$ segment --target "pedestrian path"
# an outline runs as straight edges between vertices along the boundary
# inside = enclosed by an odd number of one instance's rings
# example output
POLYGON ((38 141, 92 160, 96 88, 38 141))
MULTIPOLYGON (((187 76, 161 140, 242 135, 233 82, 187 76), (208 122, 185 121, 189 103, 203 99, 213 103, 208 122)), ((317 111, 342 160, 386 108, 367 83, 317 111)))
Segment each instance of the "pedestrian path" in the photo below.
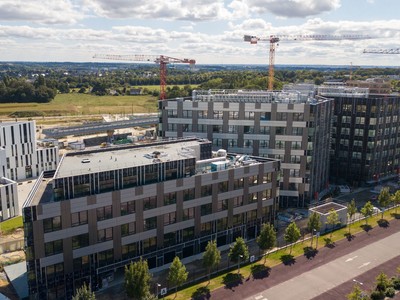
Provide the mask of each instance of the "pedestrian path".
POLYGON ((270 288, 260 294, 247 298, 247 300, 269 300, 273 299, 288 300, 296 299, 297 300, 309 300, 333 288, 390 260, 400 255, 400 231, 385 238, 336 259, 315 269, 311 270, 284 282, 270 288))

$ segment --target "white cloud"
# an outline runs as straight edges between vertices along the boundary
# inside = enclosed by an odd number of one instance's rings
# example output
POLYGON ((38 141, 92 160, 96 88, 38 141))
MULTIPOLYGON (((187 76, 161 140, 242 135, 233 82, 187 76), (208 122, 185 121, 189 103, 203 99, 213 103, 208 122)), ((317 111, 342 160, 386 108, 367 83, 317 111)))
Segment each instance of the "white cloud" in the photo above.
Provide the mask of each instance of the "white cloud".
POLYGON ((82 13, 76 8, 70 0, 43 0, 39 1, 27 0, 2 0, 0 3, 0 21, 18 21, 31 22, 43 24, 74 24, 83 17, 82 13))
POLYGON ((282 17, 295 18, 302 18, 310 16, 314 16, 322 13, 331 11, 336 9, 340 7, 341 0, 244 0, 247 4, 252 12, 255 12, 260 14, 270 12, 275 15, 282 17))

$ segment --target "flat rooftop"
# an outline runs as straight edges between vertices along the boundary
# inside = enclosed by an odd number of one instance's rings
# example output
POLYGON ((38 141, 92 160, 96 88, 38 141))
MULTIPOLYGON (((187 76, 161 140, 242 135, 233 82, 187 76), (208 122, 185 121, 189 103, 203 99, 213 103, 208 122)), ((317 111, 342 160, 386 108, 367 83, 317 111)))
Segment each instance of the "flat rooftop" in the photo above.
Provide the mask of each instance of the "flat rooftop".
POLYGON ((328 203, 324 204, 312 208, 309 210, 317 212, 321 214, 329 214, 329 212, 332 208, 333 209, 336 211, 338 211, 346 208, 346 207, 340 204, 334 202, 330 202, 328 203))
POLYGON ((182 140, 184 141, 173 143, 153 144, 122 148, 110 148, 92 151, 84 151, 65 154, 61 160, 54 178, 59 178, 106 171, 133 167, 152 164, 154 163, 172 161, 190 158, 200 159, 200 150, 199 145, 203 142, 200 140, 182 140))

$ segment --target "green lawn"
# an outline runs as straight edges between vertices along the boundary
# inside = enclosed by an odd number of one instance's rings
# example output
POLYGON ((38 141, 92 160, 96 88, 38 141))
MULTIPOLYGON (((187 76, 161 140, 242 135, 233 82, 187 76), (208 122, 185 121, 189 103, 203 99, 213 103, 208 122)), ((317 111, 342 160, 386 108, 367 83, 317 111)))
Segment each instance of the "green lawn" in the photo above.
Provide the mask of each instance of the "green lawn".
POLYGON ((56 95, 55 99, 49 103, 6 103, 0 104, 0 115, 4 116, 8 116, 15 112, 23 111, 27 112, 31 111, 43 113, 44 116, 66 116, 77 115, 108 114, 119 114, 142 113, 157 112, 158 106, 158 98, 149 95, 129 96, 97 96, 88 94, 71 93, 67 94, 60 94, 56 95))
POLYGON ((24 227, 23 226, 23 223, 22 216, 19 216, 8 220, 6 220, 0 223, 0 229, 1 233, 5 235, 8 234, 12 233, 15 229, 24 227))
MULTIPOLYGON (((224 280, 228 272, 211 279, 210 283, 207 281, 196 284, 178 292, 176 299, 174 293, 164 298, 167 300, 184 300, 191 299, 194 293, 199 290, 205 289, 209 291, 212 291, 225 285, 224 280)), ((282 263, 282 260, 289 258, 295 258, 304 255, 304 248, 311 246, 311 240, 307 240, 303 242, 300 242, 293 246, 291 253, 290 252, 290 248, 281 249, 269 254, 266 260, 265 266, 272 267, 282 263)), ((264 260, 263 258, 253 264, 248 264, 240 268, 240 273, 244 279, 250 277, 252 265, 264 265, 264 260)), ((332 232, 332 241, 335 242, 347 238, 347 234, 349 230, 348 226, 332 232)), ((364 232, 363 226, 365 223, 365 219, 351 224, 351 234, 353 234, 364 232)), ((381 213, 368 219, 368 224, 374 227, 378 226, 377 222, 381 219, 381 213)), ((318 248, 325 247, 325 238, 330 238, 330 232, 324 235, 321 235, 318 239, 318 248)), ((394 209, 385 211, 384 215, 384 219, 389 220, 387 221, 394 219, 394 209)), ((313 239, 313 247, 316 247, 316 238, 313 239)), ((231 270, 232 274, 236 273, 236 270, 231 270)))

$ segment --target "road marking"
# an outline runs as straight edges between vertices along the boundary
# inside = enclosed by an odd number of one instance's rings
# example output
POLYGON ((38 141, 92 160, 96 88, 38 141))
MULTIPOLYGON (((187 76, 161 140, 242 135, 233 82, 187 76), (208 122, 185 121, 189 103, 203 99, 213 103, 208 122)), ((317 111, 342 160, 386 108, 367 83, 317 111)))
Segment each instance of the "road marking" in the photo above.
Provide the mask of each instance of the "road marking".
POLYGON ((345 262, 349 262, 353 260, 359 256, 355 256, 350 258, 349 257, 346 261, 345 259, 345 262))
POLYGON ((368 266, 371 262, 367 262, 363 264, 358 267, 358 269, 368 266))
POLYGON ((254 298, 257 300, 259 300, 263 298, 263 295, 259 295, 254 298))

